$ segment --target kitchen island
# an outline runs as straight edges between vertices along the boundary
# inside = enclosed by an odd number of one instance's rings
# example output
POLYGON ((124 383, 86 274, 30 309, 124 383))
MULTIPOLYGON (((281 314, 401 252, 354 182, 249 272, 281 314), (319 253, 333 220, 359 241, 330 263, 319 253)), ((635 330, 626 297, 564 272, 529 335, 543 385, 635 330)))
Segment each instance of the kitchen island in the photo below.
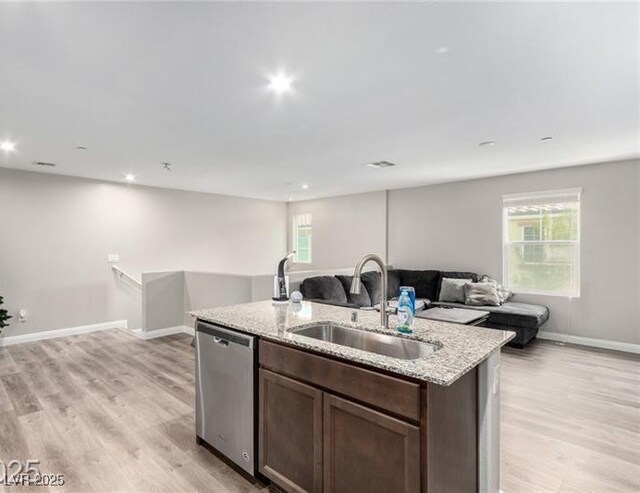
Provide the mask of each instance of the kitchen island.
MULTIPOLYGON (((257 404, 254 410, 259 424, 257 432, 258 471, 286 491, 497 491, 499 458, 498 409, 499 349, 515 335, 510 332, 415 319, 413 334, 408 336, 380 328, 378 312, 358 310, 355 322, 353 309, 308 302, 280 305, 265 301, 196 311, 191 314, 200 322, 257 336, 257 404), (391 343, 400 338, 427 343, 434 352, 414 359, 399 358, 297 334, 301 327, 334 326, 380 334, 391 343)), ((396 325, 395 317, 391 317, 390 327, 396 325)))

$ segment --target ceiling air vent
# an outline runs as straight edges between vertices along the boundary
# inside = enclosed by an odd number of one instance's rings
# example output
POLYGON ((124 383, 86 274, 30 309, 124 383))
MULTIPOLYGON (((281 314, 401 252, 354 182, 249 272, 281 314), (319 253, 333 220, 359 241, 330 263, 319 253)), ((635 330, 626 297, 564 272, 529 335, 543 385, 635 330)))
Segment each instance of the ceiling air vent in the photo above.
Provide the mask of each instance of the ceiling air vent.
POLYGON ((39 161, 34 161, 33 164, 37 166, 51 167, 55 167, 57 165, 54 163, 39 161))
POLYGON ((397 164, 387 161, 382 161, 374 162, 367 164, 368 167, 375 168, 386 168, 395 166, 397 164))

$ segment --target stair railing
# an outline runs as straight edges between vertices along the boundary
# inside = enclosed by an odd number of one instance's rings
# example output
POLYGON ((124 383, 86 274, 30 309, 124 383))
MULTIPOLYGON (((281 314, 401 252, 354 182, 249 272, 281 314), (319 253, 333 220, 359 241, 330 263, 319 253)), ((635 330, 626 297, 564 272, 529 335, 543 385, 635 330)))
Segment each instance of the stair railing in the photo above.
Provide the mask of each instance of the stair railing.
POLYGON ((119 279, 128 281, 132 285, 141 290, 142 288, 142 283, 136 279, 126 272, 115 265, 112 265, 111 267, 114 273, 119 279))

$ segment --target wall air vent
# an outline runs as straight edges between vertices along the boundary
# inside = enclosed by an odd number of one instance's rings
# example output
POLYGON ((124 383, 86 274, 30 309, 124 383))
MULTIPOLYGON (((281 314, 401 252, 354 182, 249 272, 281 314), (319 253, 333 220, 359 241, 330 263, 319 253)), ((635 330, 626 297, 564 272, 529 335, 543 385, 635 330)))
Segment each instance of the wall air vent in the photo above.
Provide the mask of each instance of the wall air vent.
POLYGON ((368 167, 375 168, 386 168, 396 166, 396 164, 388 161, 382 161, 374 162, 367 164, 368 167))
POLYGON ((39 161, 34 161, 33 164, 37 166, 50 167, 54 167, 57 165, 54 163, 39 161))

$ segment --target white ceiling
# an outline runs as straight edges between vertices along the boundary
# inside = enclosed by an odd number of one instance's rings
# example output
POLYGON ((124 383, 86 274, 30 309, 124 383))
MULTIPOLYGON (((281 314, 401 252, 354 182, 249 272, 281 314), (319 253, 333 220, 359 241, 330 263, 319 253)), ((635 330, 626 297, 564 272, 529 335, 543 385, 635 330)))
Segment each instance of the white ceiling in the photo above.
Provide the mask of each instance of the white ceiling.
POLYGON ((0 166, 119 181, 128 173, 134 173, 139 184, 280 200, 299 199, 424 184, 639 156, 639 24, 637 3, 433 3, 427 4, 189 3, 0 3, 0 136, 17 142, 18 152, 0 157, 0 166), (267 76, 281 68, 295 75, 295 92, 278 98, 266 90, 267 76), (395 161, 399 166, 382 170, 367 168, 365 163, 381 160, 395 161), (35 160, 58 163, 54 170, 33 166, 35 160), (175 170, 163 171, 160 161, 172 162, 175 170), (479 141, 496 140, 494 147, 478 147, 479 141), (539 141, 550 134, 554 140, 539 141))

